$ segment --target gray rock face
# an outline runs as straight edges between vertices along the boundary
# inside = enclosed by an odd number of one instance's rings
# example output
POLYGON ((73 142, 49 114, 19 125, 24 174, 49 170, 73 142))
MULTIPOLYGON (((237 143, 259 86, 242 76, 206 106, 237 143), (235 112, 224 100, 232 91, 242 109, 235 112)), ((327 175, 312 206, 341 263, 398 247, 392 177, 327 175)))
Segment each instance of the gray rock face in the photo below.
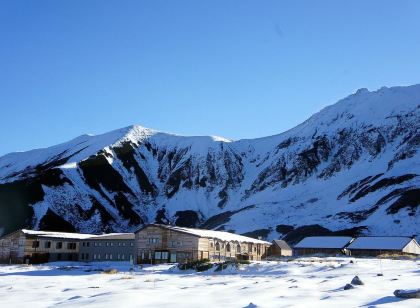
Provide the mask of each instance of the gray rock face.
POLYGON ((416 298, 420 299, 420 287, 419 289, 405 290, 396 290, 394 291, 394 295, 399 298, 416 298))
POLYGON ((352 279, 351 284, 354 285, 364 285, 363 281, 357 276, 356 276, 352 279))
POLYGON ((344 290, 347 290, 354 289, 354 286, 351 284, 346 284, 344 288, 344 290))

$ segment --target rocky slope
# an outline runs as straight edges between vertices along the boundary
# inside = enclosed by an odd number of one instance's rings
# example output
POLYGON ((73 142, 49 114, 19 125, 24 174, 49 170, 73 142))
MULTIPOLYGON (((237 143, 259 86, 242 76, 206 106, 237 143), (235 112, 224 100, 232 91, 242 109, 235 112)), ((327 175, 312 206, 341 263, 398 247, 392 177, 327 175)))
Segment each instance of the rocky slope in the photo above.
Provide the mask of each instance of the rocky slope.
POLYGON ((93 232, 134 230, 143 224, 155 221, 180 225, 222 229, 274 238, 290 232, 301 226, 318 225, 317 229, 340 232, 344 229, 371 234, 420 234, 419 214, 420 194, 420 162, 418 150, 420 142, 420 85, 406 87, 383 88, 374 92, 363 89, 316 114, 300 125, 282 134, 259 139, 231 141, 218 137, 184 137, 155 131, 138 126, 133 126, 96 136, 85 135, 57 146, 20 153, 11 153, 0 158, 0 231, 7 232, 23 226, 41 229, 93 232))

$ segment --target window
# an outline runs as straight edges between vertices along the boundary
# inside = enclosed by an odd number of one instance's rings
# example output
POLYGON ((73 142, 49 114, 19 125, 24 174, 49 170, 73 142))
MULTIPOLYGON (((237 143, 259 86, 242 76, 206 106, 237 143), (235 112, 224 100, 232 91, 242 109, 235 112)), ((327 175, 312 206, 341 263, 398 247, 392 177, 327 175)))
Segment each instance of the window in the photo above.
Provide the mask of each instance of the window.
POLYGON ((226 251, 229 252, 231 251, 231 247, 229 243, 226 245, 226 251))
POLYGON ((210 247, 214 247, 214 243, 212 242, 210 242, 210 247))
POLYGON ((240 253, 241 252, 241 248, 240 244, 238 244, 236 249, 238 250, 236 251, 240 253))
POLYGON ((75 250, 76 248, 76 243, 67 243, 67 249, 71 250, 75 250))
POLYGON ((122 244, 125 248, 126 244, 124 241, 122 244))
POLYGON ((86 253, 85 255, 85 259, 88 260, 89 258, 89 253, 86 253))
POLYGON ((106 242, 106 246, 109 246, 109 242, 106 242))
POLYGON ((155 254, 155 258, 156 260, 160 260, 162 256, 162 253, 160 251, 156 251, 155 254))
POLYGON ((130 242, 130 246, 133 247, 134 245, 134 243, 132 242, 130 242))
POLYGON ((98 243, 96 242, 94 242, 94 246, 98 247, 96 246, 98 246, 98 243))
POLYGON ((32 244, 32 248, 38 248, 39 246, 39 241, 33 241, 32 244))
POLYGON ((61 242, 57 242, 56 245, 56 249, 62 249, 63 243, 61 242))
POLYGON ((130 261, 133 260, 133 255, 131 254, 129 255, 130 261))
POLYGON ((83 241, 82 246, 85 247, 86 243, 84 242, 83 241))
POLYGON ((168 252, 162 252, 162 260, 168 260, 169 254, 168 252))
POLYGON ((52 242, 49 241, 45 242, 45 248, 49 249, 50 247, 51 249, 51 243, 52 242))
POLYGON ((251 253, 252 253, 252 244, 248 244, 248 252, 251 253))
POLYGON ((84 257, 84 253, 81 254, 81 258, 83 261, 84 257))
POLYGON ((220 245, 218 241, 215 246, 216 247, 216 251, 220 251, 220 245))
MULTIPOLYGON (((159 243, 159 239, 157 238, 149 238, 149 244, 155 244, 159 243)), ((130 243, 130 246, 133 246, 133 243, 130 243)))
POLYGON ((57 256, 57 260, 61 260, 61 253, 58 253, 57 256))
POLYGON ((111 260, 113 259, 113 255, 111 253, 109 256, 110 261, 111 260))
POLYGON ((105 254, 105 258, 107 261, 109 257, 108 254, 105 254))
POLYGON ((87 242, 86 245, 88 247, 90 247, 90 242, 87 242))
POLYGON ((93 259, 96 260, 97 259, 97 255, 95 254, 93 254, 93 259))
POLYGON ((114 243, 112 242, 111 241, 110 246, 114 246, 114 243))
POLYGON ((125 260, 125 254, 122 254, 122 260, 125 260))

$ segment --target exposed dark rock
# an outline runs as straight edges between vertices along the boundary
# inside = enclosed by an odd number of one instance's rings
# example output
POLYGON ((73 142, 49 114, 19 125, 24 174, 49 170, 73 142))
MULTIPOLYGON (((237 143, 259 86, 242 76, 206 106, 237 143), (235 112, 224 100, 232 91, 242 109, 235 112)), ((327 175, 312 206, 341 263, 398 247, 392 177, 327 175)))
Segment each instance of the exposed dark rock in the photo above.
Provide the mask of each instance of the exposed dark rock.
POLYGON ((154 196, 156 196, 157 193, 155 185, 150 182, 147 176, 143 170, 140 166, 135 157, 136 152, 135 150, 136 148, 134 144, 130 142, 125 142, 117 147, 112 147, 117 156, 123 163, 124 167, 128 170, 133 170, 137 178, 137 180, 143 192, 148 193, 154 196))
POLYGON ((385 178, 378 181, 371 186, 368 186, 358 191, 350 200, 350 202, 353 202, 367 195, 368 194, 376 191, 383 188, 399 184, 412 179, 418 175, 414 174, 406 174, 406 175, 395 177, 389 178, 385 178))
POLYGON ((198 213, 192 210, 187 210, 183 211, 177 211, 175 215, 176 221, 175 220, 175 225, 182 227, 188 227, 192 228, 196 227, 199 223, 200 219, 198 213))
POLYGON ((295 244, 300 241, 304 238, 310 236, 321 236, 328 235, 332 232, 330 230, 319 225, 306 225, 308 226, 304 226, 298 227, 292 231, 286 234, 282 239, 291 244, 295 244))
POLYGON ((257 239, 266 239, 268 235, 271 231, 270 229, 258 229, 256 230, 244 233, 241 235, 257 239))
POLYGON ((169 224, 169 220, 166 215, 166 210, 167 209, 163 208, 159 210, 158 210, 156 214, 155 223, 162 224, 169 224))
POLYGON ((207 219, 200 227, 206 229, 213 229, 230 221, 230 217, 237 213, 251 209, 255 207, 254 205, 251 205, 235 211, 227 211, 213 216, 207 219))
POLYGON ((276 230, 277 232, 282 234, 286 234, 294 230, 294 226, 281 224, 276 226, 276 230))
POLYGON ((400 210, 404 208, 409 208, 412 210, 416 209, 420 204, 420 188, 415 188, 417 189, 410 189, 403 192, 402 192, 400 197, 389 207, 388 206, 387 213, 390 214, 394 214, 398 212, 400 210))
POLYGON ((351 284, 354 285, 364 285, 363 281, 357 276, 356 276, 352 279, 351 284))
POLYGON ((40 222, 39 227, 40 230, 50 231, 69 232, 77 232, 73 225, 65 220, 50 209, 48 209, 46 214, 43 217, 40 222))
POLYGON ((395 290, 393 294, 397 297, 400 298, 409 299, 416 298, 420 299, 420 289, 413 289, 411 290, 395 290))
POLYGON ((354 286, 351 284, 346 284, 344 288, 344 290, 347 290, 354 289, 354 286))

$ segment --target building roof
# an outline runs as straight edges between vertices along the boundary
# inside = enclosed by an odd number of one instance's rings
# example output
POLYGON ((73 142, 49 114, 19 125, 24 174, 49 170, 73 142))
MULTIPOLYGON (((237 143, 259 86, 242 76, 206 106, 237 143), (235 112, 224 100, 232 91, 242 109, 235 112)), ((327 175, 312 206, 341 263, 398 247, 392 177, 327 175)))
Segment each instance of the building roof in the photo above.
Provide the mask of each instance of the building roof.
POLYGON ((369 237, 358 237, 349 245, 348 249, 364 249, 368 250, 369 249, 398 250, 402 250, 413 238, 408 237, 388 236, 373 236, 369 237))
POLYGON ((97 235, 92 236, 91 240, 92 239, 99 240, 134 240, 135 238, 135 237, 134 233, 111 233, 107 234, 97 235))
POLYGON ((56 238, 71 239, 86 239, 94 236, 91 234, 71 233, 63 232, 41 231, 23 229, 21 231, 26 235, 30 235, 44 237, 56 238))
POLYGON ((61 232, 43 231, 39 231, 23 229, 21 230, 24 234, 42 237, 56 238, 67 239, 76 239, 80 240, 89 239, 97 239, 99 240, 104 239, 113 240, 133 239, 135 238, 134 233, 113 233, 97 235, 92 234, 74 233, 61 232))
POLYGON ((282 240, 273 240, 273 244, 274 242, 276 246, 277 245, 280 249, 287 250, 292 250, 292 248, 288 245, 286 241, 282 240))
POLYGON ((324 249, 322 248, 331 249, 341 249, 343 248, 351 242, 353 238, 352 237, 342 236, 315 236, 311 237, 307 237, 302 240, 297 244, 293 247, 296 248, 317 248, 324 249))
MULTIPOLYGON (((169 225, 157 224, 152 224, 145 227, 152 226, 156 226, 180 232, 189 234, 200 237, 218 239, 224 241, 231 241, 251 243, 271 245, 271 243, 266 241, 256 239, 228 232, 223 231, 219 231, 200 229, 188 228, 169 225)), ((143 229, 143 228, 138 231, 143 229)))

